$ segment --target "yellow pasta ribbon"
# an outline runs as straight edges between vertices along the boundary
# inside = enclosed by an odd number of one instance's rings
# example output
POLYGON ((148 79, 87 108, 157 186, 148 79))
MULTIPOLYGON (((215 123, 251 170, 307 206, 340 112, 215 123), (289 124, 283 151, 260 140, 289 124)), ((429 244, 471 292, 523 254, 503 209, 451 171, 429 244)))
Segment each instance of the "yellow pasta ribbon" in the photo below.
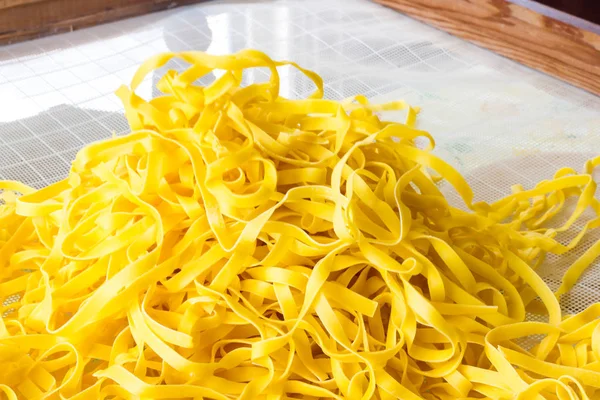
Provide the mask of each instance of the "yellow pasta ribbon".
POLYGON ((274 61, 257 50, 244 50, 233 55, 215 56, 200 52, 159 54, 141 65, 130 85, 118 89, 132 133, 91 144, 80 150, 66 179, 37 191, 12 180, 0 183, 0 398, 15 399, 432 399, 535 399, 588 400, 600 397, 600 304, 573 316, 562 316, 559 301, 600 254, 600 241, 592 245, 570 266, 557 293, 553 293, 536 272, 546 253, 564 254, 577 247, 588 231, 600 226, 600 205, 592 172, 600 163, 600 156, 587 162, 581 174, 566 168, 528 190, 516 185, 512 194, 493 203, 473 203, 473 193, 462 175, 431 152, 436 142, 428 133, 414 128, 418 110, 401 101, 375 106, 361 95, 340 102, 323 99, 323 79, 290 61, 274 61), (303 100, 282 98, 277 68, 288 65, 297 69, 315 84, 315 92, 303 100), (146 76, 175 57, 190 64, 185 72, 168 71, 156 85, 163 95, 147 102, 134 92, 146 76), (450 206, 436 184, 441 180, 454 186, 469 212, 450 206), (247 69, 259 67, 271 70, 269 82, 241 86, 247 69), (555 238, 579 220, 586 227, 567 245, 555 238), (563 226, 552 226, 571 196, 578 202, 563 226), (381 120, 382 111, 406 109, 406 123, 381 120), (547 322, 526 322, 526 311, 545 314, 547 322), (206 87, 194 84, 200 77, 213 73, 219 77, 206 87), (525 347, 523 339, 535 334, 544 336, 534 347, 525 347), (584 221, 584 211, 591 209, 595 217, 584 221), (424 139, 428 146, 416 146, 416 139, 424 139))

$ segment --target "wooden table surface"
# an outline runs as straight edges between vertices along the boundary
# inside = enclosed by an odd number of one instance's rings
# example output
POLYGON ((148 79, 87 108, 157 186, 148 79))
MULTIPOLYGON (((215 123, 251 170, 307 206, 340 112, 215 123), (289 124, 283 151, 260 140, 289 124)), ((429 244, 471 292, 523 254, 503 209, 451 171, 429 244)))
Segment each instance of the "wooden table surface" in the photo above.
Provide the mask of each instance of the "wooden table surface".
POLYGON ((139 15, 187 4, 196 3, 202 0, 58 0, 0 0, 0 45, 31 39, 51 34, 75 30, 81 28, 133 16, 139 15))

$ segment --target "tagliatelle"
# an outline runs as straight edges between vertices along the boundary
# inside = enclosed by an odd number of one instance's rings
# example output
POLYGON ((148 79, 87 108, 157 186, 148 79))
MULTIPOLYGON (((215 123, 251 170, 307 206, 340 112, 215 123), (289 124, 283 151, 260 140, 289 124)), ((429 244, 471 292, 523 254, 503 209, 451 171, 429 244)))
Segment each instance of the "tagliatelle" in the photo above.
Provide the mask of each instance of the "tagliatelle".
POLYGON ((79 152, 67 179, 37 191, 17 182, 0 182, 0 300, 19 299, 3 306, 0 322, 0 398, 13 399, 421 399, 592 399, 600 397, 600 304, 596 304, 576 316, 562 317, 559 300, 600 253, 599 241, 571 266, 555 295, 534 270, 547 252, 562 254, 575 248, 587 230, 600 226, 600 206, 592 173, 600 157, 590 160, 581 174, 565 169, 528 191, 516 185, 513 194, 491 204, 473 202, 473 193, 459 173, 432 153, 434 138, 414 126, 416 110, 401 102, 373 106, 362 95, 342 102, 324 100, 321 77, 290 62, 275 62, 259 51, 245 50, 234 55, 214 56, 199 52, 158 55, 142 65, 129 88, 118 89, 132 133, 89 145, 79 152), (280 97, 277 66, 294 66, 315 83, 316 91, 306 99, 293 100, 280 97), (134 92, 146 75, 176 57, 190 64, 185 72, 168 71, 157 85, 164 95, 146 102, 134 92), (596 217, 567 245, 556 242, 557 233, 569 229, 591 207, 596 217), (454 186, 471 212, 450 207, 436 184, 440 178, 454 186), (245 69, 265 67, 272 71, 269 82, 240 86, 245 69), (549 227, 569 198, 577 198, 577 204, 564 226, 549 227), (377 113, 390 109, 407 109, 407 123, 384 122, 377 113), (545 336, 533 349, 522 348, 518 339, 536 334, 545 336), (547 322, 526 322, 527 311, 547 313, 547 322), (219 77, 205 88, 194 84, 198 78, 213 72, 219 77), (426 150, 415 145, 417 137, 429 141, 426 150))

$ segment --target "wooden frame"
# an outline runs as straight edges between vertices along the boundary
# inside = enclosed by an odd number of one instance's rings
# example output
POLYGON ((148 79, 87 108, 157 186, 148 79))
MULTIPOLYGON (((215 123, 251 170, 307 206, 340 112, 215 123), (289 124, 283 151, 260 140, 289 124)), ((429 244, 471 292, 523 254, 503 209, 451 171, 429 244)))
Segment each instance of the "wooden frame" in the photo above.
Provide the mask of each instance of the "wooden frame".
POLYGON ((51 34, 75 30, 80 28, 169 8, 176 6, 194 3, 202 0, 0 0, 0 44, 6 44, 39 37, 51 34))
POLYGON ((529 0, 374 0, 380 3, 467 40, 531 67, 559 78, 600 96, 600 33, 600 26, 565 14, 529 0))

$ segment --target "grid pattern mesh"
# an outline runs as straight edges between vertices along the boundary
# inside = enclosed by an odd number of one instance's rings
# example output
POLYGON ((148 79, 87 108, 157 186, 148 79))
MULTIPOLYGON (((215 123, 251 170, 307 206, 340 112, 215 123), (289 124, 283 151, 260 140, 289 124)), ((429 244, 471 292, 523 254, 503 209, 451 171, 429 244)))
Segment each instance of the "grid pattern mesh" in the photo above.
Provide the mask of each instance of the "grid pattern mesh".
MULTIPOLYGON (((580 169, 585 160, 600 153, 600 98, 513 62, 366 0, 259 0, 252 2, 226 1, 208 2, 15 45, 0 48, 0 179, 16 179, 38 188, 64 178, 76 153, 84 144, 128 131, 122 108, 113 92, 120 84, 129 82, 138 64, 153 54, 164 51, 205 50, 215 54, 225 54, 249 47, 261 49, 277 59, 291 59, 320 73, 326 81, 326 97, 341 98, 361 93, 377 100, 404 99, 423 108, 419 127, 430 131, 438 141, 436 152, 466 175, 478 199, 491 201, 510 192, 510 186, 517 182, 529 187, 565 166, 580 169)), ((572 293, 563 300, 566 312, 575 312, 600 299, 600 270, 597 265, 588 271, 572 293)), ((567 266, 600 234, 593 231, 579 251, 560 258, 551 256, 539 272, 554 290, 567 266)), ((313 89, 294 69, 282 68, 282 94, 289 97, 305 96, 313 89)), ((137 93, 147 98, 156 94, 153 87, 160 75, 168 69, 183 69, 185 65, 173 61, 142 83, 137 93)), ((263 81, 268 77, 264 70, 255 69, 244 76, 244 83, 263 81)), ((457 195, 448 187, 447 195, 458 204, 457 195)), ((564 237, 572 236, 581 228, 580 224, 564 237)), ((207 83, 215 77, 207 76, 201 83, 207 83)))

